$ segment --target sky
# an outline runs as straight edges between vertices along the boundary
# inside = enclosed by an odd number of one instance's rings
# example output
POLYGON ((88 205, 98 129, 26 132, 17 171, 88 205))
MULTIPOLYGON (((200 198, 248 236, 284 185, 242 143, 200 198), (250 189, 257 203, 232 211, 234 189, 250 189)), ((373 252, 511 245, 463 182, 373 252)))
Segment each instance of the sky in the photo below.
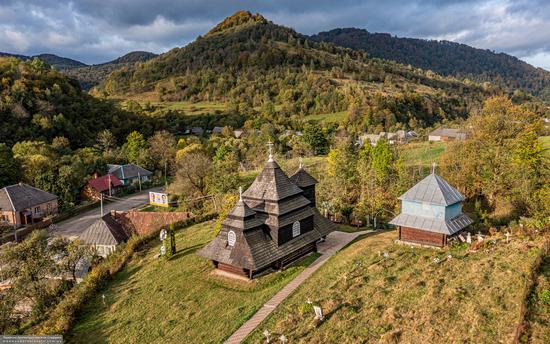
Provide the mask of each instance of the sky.
POLYGON ((228 16, 239 10, 247 10, 257 13, 276 23, 291 27, 302 34, 312 34, 340 27, 364 28, 371 32, 387 32, 400 37, 407 37, 449 40, 467 44, 479 48, 508 53, 536 66, 550 70, 550 0, 515 0, 395 0, 373 1, 345 0, 265 0, 261 1, 241 0, 0 0, 0 51, 28 55, 51 53, 75 59, 89 64, 109 61, 130 51, 141 50, 162 53, 174 47, 184 46, 228 16))

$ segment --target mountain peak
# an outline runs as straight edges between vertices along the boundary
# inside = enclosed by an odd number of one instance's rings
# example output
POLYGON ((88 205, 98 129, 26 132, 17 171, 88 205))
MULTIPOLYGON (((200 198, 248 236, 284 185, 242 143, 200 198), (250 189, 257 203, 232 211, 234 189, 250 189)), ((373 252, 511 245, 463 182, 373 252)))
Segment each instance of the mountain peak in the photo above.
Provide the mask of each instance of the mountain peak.
POLYGON ((250 11, 241 10, 226 18, 212 29, 208 32, 206 36, 220 33, 225 32, 231 30, 235 30, 239 28, 266 22, 268 21, 261 15, 257 13, 253 15, 250 11))

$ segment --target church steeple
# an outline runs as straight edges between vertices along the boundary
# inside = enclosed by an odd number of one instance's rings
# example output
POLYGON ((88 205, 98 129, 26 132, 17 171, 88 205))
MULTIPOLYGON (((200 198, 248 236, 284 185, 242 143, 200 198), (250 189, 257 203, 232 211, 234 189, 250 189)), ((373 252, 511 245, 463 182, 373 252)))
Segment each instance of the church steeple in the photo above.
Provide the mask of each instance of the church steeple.
POLYGON ((294 184, 304 191, 304 196, 314 205, 316 201, 315 190, 315 185, 319 182, 315 178, 305 171, 301 157, 300 160, 300 164, 298 170, 291 176, 289 178, 294 184))

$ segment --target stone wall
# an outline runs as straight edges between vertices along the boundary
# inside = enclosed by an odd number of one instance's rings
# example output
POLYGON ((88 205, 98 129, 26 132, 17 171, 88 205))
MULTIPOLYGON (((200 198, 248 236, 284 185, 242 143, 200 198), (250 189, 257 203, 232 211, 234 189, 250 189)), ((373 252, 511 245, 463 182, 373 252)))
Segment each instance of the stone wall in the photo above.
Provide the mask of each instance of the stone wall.
POLYGON ((148 235, 163 227, 167 227, 171 224, 187 220, 190 216, 190 214, 186 212, 150 212, 128 211, 112 211, 111 214, 117 222, 121 224, 128 233, 139 235, 148 235))

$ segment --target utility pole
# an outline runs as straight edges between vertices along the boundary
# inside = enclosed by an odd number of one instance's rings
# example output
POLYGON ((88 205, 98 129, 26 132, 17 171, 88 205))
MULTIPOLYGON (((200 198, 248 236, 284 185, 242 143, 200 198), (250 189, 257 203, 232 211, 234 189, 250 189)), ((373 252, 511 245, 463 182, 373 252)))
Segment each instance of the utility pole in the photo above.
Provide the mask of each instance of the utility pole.
POLYGON ((139 190, 142 191, 141 182, 141 177, 139 172, 138 171, 138 176, 139 190))
POLYGON ((165 183, 165 187, 167 187, 167 162, 165 162, 164 167, 165 183))
POLYGON ((103 217, 103 195, 104 194, 100 193, 100 209, 101 217, 103 217))
POLYGON ((112 196, 111 181, 111 175, 109 172, 108 176, 109 188, 109 194, 110 198, 112 196))

